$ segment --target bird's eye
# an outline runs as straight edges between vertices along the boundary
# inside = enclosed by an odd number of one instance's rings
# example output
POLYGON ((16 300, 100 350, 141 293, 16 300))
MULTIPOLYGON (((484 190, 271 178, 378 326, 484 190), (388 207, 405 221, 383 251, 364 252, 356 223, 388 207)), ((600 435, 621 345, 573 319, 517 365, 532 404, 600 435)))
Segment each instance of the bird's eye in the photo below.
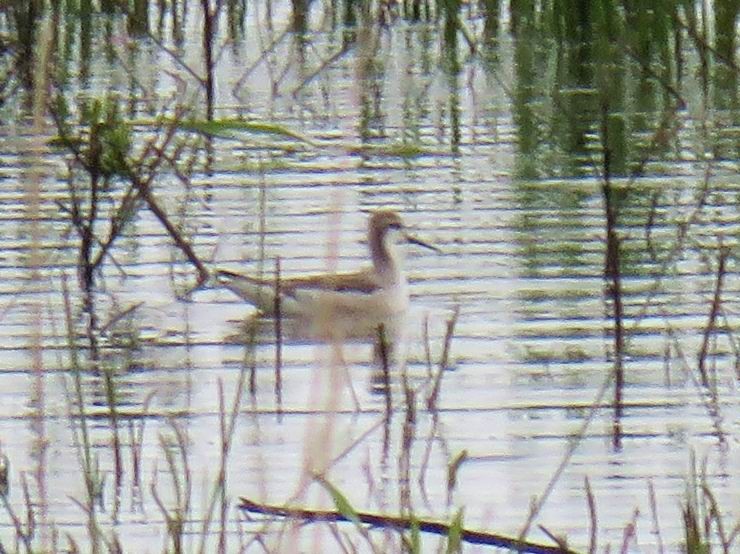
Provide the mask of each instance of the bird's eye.
POLYGON ((390 229, 399 230, 402 228, 401 224, 397 222, 393 222, 388 226, 390 229))

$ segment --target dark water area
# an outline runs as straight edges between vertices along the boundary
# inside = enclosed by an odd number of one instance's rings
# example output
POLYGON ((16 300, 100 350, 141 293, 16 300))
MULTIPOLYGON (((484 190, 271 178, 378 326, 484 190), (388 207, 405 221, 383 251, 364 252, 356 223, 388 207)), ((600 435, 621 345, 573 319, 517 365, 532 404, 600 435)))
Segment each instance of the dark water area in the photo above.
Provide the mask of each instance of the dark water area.
MULTIPOLYGON (((283 552, 404 551, 397 532, 266 516, 251 519, 237 508, 239 497, 281 506, 336 509, 318 475, 342 492, 356 511, 450 521, 464 507, 464 526, 552 545, 551 532, 577 551, 676 552, 686 547, 683 506, 716 501, 726 537, 713 528, 709 540, 720 552, 740 520, 739 281, 740 117, 738 102, 738 3, 717 0, 704 4, 633 5, 609 2, 425 3, 212 2, 207 18, 200 2, 134 2, 126 13, 115 2, 22 2, 0 10, 0 474, 11 484, 0 507, 0 544, 5 551, 66 551, 74 541, 82 551, 162 551, 283 552), (366 214, 378 208, 395 208, 415 232, 443 252, 410 249, 405 262, 411 291, 407 368, 384 376, 373 360, 371 341, 323 342, 299 336, 286 320, 283 340, 277 341, 274 320, 252 322, 253 308, 210 281, 198 285, 199 272, 219 267, 272 277, 279 256, 281 277, 357 267, 367 262, 366 214), (29 505, 34 515, 33 534, 25 534, 29 505)), ((447 547, 447 540, 422 533, 420 553, 447 547)), ((494 551, 485 546, 464 546, 465 553, 494 551)))

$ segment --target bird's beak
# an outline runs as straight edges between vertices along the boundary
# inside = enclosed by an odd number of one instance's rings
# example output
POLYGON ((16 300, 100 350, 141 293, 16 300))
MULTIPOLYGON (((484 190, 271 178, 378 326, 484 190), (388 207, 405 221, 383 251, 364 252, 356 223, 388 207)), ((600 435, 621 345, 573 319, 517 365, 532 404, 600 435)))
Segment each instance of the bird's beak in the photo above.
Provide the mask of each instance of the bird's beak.
POLYGON ((421 246, 434 251, 438 253, 443 253, 439 248, 428 243, 412 235, 404 233, 404 237, 407 242, 421 246))

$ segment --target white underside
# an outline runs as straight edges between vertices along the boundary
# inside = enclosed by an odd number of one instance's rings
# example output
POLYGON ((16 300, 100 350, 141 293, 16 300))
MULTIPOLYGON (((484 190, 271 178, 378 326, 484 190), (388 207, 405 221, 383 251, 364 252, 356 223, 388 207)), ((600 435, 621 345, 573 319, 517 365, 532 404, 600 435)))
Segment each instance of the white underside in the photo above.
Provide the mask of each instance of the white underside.
MULTIPOLYGON (((379 289, 372 293, 345 291, 334 291, 317 288, 308 288, 299 290, 290 295, 281 294, 279 306, 281 317, 294 318, 307 325, 307 332, 324 336, 356 336, 377 333, 378 325, 383 324, 390 335, 395 335, 409 306, 408 285, 405 279, 391 286, 379 289)), ((276 307, 274 286, 239 279, 221 279, 221 283, 266 314, 273 314, 276 307)))

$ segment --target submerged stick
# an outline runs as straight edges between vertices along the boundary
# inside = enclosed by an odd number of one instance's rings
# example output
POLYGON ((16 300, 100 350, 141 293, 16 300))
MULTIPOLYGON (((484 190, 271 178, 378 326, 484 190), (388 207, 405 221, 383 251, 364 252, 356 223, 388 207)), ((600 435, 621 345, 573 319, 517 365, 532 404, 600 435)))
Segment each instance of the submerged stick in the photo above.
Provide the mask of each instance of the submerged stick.
POLYGON ((204 64, 206 72, 206 77, 200 81, 205 85, 206 95, 206 116, 208 121, 213 120, 214 110, 215 85, 214 72, 215 66, 213 52, 214 28, 216 19, 221 6, 219 1, 213 10, 210 9, 210 0, 201 0, 201 4, 203 13, 203 37, 202 42, 204 54, 204 64))
POLYGON ((281 287, 281 273, 280 256, 275 260, 274 303, 274 311, 275 315, 274 322, 274 327, 276 344, 275 349, 275 380, 274 389, 278 416, 282 415, 282 343, 283 339, 282 326, 281 287))
POLYGON ((624 353, 625 341, 623 300, 622 295, 621 262, 621 243, 617 230, 618 207, 611 184, 611 157, 612 153, 609 144, 608 124, 609 106, 605 103, 602 107, 602 126, 601 130, 603 146, 603 173, 602 192, 604 203, 606 235, 606 245, 604 275, 607 296, 611 298, 614 336, 614 373, 615 377, 614 398, 613 433, 612 442, 616 449, 621 448, 622 432, 621 421, 623 416, 624 408, 623 392, 624 386, 624 353))
MULTIPOLYGON (((462 541, 472 544, 479 544, 505 548, 515 552, 535 554, 576 554, 575 551, 558 546, 548 546, 503 535, 480 531, 473 531, 464 529, 460 532, 462 541)), ((260 514, 301 519, 310 522, 326 522, 353 521, 350 517, 346 516, 339 512, 328 510, 313 510, 298 508, 291 508, 258 503, 243 497, 241 497, 239 508, 243 511, 260 514)), ((450 534, 451 525, 437 521, 421 520, 410 517, 397 517, 359 512, 355 512, 351 515, 361 523, 377 527, 402 531, 411 529, 415 527, 420 531, 445 536, 450 534)))
POLYGON ((377 329, 377 341, 376 345, 378 360, 382 374, 383 384, 385 395, 385 418, 389 422, 392 414, 392 398, 390 372, 390 367, 391 347, 386 336, 385 325, 381 323, 377 329))

